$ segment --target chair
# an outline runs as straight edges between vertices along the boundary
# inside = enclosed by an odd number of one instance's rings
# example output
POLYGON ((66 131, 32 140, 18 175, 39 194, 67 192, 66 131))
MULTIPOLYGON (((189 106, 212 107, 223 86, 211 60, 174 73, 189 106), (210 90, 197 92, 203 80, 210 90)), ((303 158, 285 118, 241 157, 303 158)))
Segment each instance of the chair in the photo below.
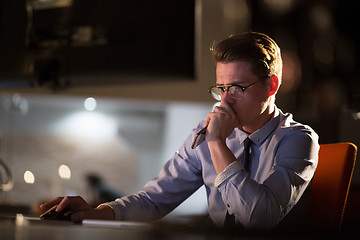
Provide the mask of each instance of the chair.
POLYGON ((326 229, 340 232, 342 224, 344 212, 346 204, 356 158, 357 146, 351 143, 333 143, 331 144, 321 144, 320 146, 318 166, 312 181, 310 197, 310 214, 312 226, 316 228, 326 229))

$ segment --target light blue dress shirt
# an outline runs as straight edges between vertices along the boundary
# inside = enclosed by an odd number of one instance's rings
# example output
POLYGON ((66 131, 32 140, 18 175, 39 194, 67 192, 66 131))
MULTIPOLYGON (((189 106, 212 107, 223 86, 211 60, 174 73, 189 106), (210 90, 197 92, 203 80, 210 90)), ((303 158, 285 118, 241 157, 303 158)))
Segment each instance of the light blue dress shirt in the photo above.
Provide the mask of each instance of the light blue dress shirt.
POLYGON ((226 140, 227 145, 238 160, 232 164, 217 176, 214 168, 209 150, 206 141, 193 150, 191 146, 195 134, 203 127, 204 121, 194 130, 175 154, 163 167, 157 177, 147 183, 139 193, 127 196, 105 204, 114 210, 116 220, 145 221, 150 221, 158 219, 166 215, 186 199, 200 187, 205 184, 207 194, 209 215, 212 221, 218 226, 223 226, 227 213, 234 215, 236 224, 249 228, 270 228, 276 226, 298 201, 314 175, 317 164, 319 147, 317 134, 309 127, 294 121, 291 114, 285 114, 276 108, 273 118, 260 129, 250 135, 243 131, 236 128, 226 140), (244 146, 243 142, 248 136, 254 142, 250 159, 251 163, 249 172, 245 171, 242 164, 244 146))

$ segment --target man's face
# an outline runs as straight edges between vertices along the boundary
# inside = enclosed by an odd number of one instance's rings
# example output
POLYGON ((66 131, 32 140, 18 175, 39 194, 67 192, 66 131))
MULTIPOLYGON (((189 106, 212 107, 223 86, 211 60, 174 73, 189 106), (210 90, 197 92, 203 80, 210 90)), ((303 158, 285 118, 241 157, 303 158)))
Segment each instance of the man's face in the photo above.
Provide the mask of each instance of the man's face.
MULTIPOLYGON (((246 131, 249 129, 256 129, 266 116, 266 111, 269 107, 270 102, 269 94, 270 88, 267 80, 260 81, 246 89, 243 95, 239 98, 234 98, 226 91, 222 94, 221 105, 224 101, 232 108, 236 115, 238 122, 237 128, 242 128, 246 131)), ((247 86, 259 80, 257 76, 252 73, 249 62, 239 61, 240 62, 217 63, 216 70, 216 85, 226 85, 237 84, 243 86, 247 86)))

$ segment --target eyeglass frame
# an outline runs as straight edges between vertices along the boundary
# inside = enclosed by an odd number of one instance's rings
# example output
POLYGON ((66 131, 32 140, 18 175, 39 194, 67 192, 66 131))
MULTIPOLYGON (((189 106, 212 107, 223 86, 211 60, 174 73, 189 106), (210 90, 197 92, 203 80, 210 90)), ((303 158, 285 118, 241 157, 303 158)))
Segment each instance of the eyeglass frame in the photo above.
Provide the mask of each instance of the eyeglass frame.
MULTIPOLYGON (((221 89, 221 90, 223 94, 226 90, 229 93, 232 98, 239 99, 239 98, 233 96, 229 91, 229 89, 234 86, 235 86, 241 89, 244 95, 246 89, 250 87, 260 81, 264 79, 261 78, 260 79, 254 82, 249 85, 245 86, 237 85, 239 84, 222 85, 216 85, 216 84, 208 88, 208 91, 215 100, 220 101, 221 101, 221 97, 219 94, 220 98, 220 99, 215 98, 214 95, 211 90, 212 88, 216 88, 221 89)), ((266 78, 265 76, 264 78, 266 78)))

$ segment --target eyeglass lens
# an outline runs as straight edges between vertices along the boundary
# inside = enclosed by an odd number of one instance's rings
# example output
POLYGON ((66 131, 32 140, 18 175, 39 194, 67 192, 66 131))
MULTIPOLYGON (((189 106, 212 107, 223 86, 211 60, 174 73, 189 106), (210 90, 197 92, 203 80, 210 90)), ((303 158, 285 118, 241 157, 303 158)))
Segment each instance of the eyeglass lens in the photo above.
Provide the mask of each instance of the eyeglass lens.
POLYGON ((240 98, 243 94, 243 90, 237 86, 231 86, 227 88, 218 86, 215 86, 210 89, 211 94, 213 97, 215 99, 219 101, 221 100, 221 95, 224 91, 228 91, 228 92, 232 97, 236 98, 240 98))

